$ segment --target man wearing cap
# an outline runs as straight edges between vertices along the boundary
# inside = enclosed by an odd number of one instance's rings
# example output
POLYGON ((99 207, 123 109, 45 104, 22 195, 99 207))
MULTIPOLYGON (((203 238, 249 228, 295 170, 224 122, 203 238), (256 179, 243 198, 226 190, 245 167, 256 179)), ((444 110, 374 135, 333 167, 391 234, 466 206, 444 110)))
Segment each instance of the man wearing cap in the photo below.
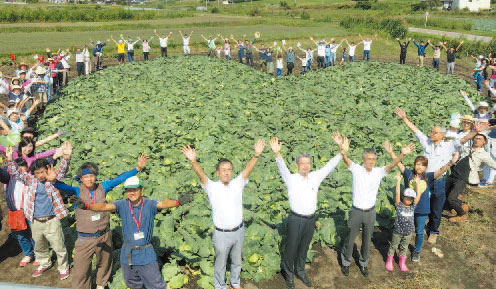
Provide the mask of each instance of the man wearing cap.
MULTIPOLYGON (((95 46, 94 47, 92 51, 92 53, 94 57, 94 62, 95 70, 97 71, 102 69, 103 55, 103 47, 107 45, 107 43, 105 42, 97 41, 96 44, 90 43, 95 46)), ((109 41, 107 38, 107 42, 109 41)))
POLYGON ((317 53, 318 57, 317 58, 318 68, 325 68, 325 52, 326 42, 325 44, 324 40, 321 40, 317 43, 311 36, 310 39, 310 40, 315 43, 315 44, 317 47, 317 53))
MULTIPOLYGON (((178 200, 168 200, 158 201, 145 198, 142 196, 144 188, 142 182, 136 175, 127 179, 123 185, 128 197, 126 200, 119 200, 112 203, 92 203, 86 202, 82 199, 75 196, 71 197, 75 205, 79 208, 96 212, 116 212, 120 216, 122 223, 122 234, 124 241, 120 255, 120 261, 124 279, 128 288, 133 289, 143 288, 143 286, 149 289, 165 289, 166 285, 159 268, 155 251, 151 243, 154 226, 154 219, 159 210, 180 206, 190 202, 192 197, 187 194, 179 197, 178 200)), ((94 212, 88 215, 95 216, 94 212)))
MULTIPOLYGON (((446 134, 446 129, 439 125, 434 125, 431 131, 429 138, 421 131, 408 119, 404 110, 400 108, 396 108, 395 113, 416 136, 423 148, 424 154, 428 160, 427 172, 434 172, 438 170, 452 159, 453 154, 459 150, 462 145, 475 136, 476 132, 471 132, 461 139, 456 139, 452 141, 444 141, 446 134)), ((447 178, 443 177, 434 181, 431 187, 431 212, 429 216, 429 222, 427 225, 429 236, 428 242, 432 244, 436 243, 437 238, 439 234, 439 226, 441 222, 442 212, 446 199, 445 186, 447 178)))
POLYGON ((484 132, 477 132, 473 138, 473 143, 471 147, 462 147, 460 151, 460 159, 455 166, 452 167, 451 172, 446 181, 446 188, 447 200, 449 209, 456 211, 457 216, 449 218, 449 222, 462 222, 467 220, 468 206, 459 199, 459 195, 463 192, 467 184, 475 185, 479 184, 479 170, 483 164, 484 164, 496 170, 496 162, 484 148, 484 146, 488 140, 488 135, 484 132))
POLYGON ((435 45, 435 47, 428 39, 428 43, 432 46, 431 47, 434 51, 433 56, 433 60, 432 62, 433 68, 439 71, 440 63, 441 52, 441 48, 440 44, 435 45))
POLYGON ((215 230, 212 238, 216 254, 214 269, 214 285, 215 289, 226 289, 225 274, 228 257, 230 256, 231 260, 231 288, 241 288, 241 283, 240 278, 242 259, 242 248, 244 240, 243 210, 242 197, 244 187, 248 182, 248 178, 252 170, 255 166, 265 146, 265 139, 259 139, 254 146, 254 154, 244 170, 236 178, 232 179, 233 167, 231 161, 224 159, 219 160, 216 167, 217 175, 220 180, 215 182, 209 179, 200 166, 196 158, 196 150, 187 145, 182 148, 183 153, 192 165, 194 171, 200 179, 202 187, 206 192, 209 198, 212 210, 213 220, 215 230))
MULTIPOLYGON (((337 166, 342 158, 340 152, 334 157, 322 168, 314 172, 310 172, 312 165, 312 157, 305 153, 301 154, 296 157, 297 173, 292 174, 287 167, 280 153, 282 145, 279 141, 277 137, 273 137, 270 142, 271 148, 275 155, 275 159, 281 176, 288 189, 290 212, 287 224, 287 239, 285 251, 281 261, 282 274, 289 289, 295 289, 294 276, 301 280, 306 286, 311 287, 312 283, 305 272, 305 263, 310 244, 313 237, 315 227, 318 196, 318 190, 321 183, 337 166)), ((346 141, 343 145, 338 133, 333 133, 334 141, 339 145, 341 150, 346 151, 350 143, 346 141)))
POLYGON ((382 167, 375 167, 377 159, 377 155, 374 149, 365 149, 362 154, 363 165, 358 165, 348 158, 346 146, 342 144, 348 143, 348 139, 339 140, 341 137, 337 135, 338 142, 342 148, 341 152, 344 162, 352 174, 352 194, 353 196, 352 207, 349 212, 349 217, 347 224, 350 231, 345 241, 341 252, 342 272, 345 276, 349 276, 349 266, 353 263, 352 254, 356 237, 362 228, 362 246, 360 251, 359 266, 361 274, 365 277, 368 277, 368 266, 370 251, 370 244, 376 218, 376 211, 375 206, 377 197, 382 179, 387 176, 392 169, 402 160, 404 156, 412 152, 414 148, 413 145, 403 147, 399 156, 386 166, 382 167))
MULTIPOLYGON (((78 237, 75 244, 74 263, 74 268, 72 282, 72 289, 91 289, 91 285, 92 265, 93 255, 96 255, 97 261, 97 266, 96 279, 97 289, 103 289, 106 285, 112 270, 112 237, 109 225, 110 221, 110 217, 108 213, 95 213, 75 206, 75 210, 76 228, 78 237)), ((56 180, 63 180, 68 170, 68 165, 56 175, 53 170, 47 179, 61 192, 69 196, 75 196, 87 204, 106 203, 106 197, 107 193, 130 177, 134 176, 145 168, 147 161, 147 157, 143 155, 138 158, 138 164, 136 168, 124 173, 113 179, 98 184, 96 181, 98 174, 98 168, 96 164, 92 163, 84 163, 79 169, 76 177, 80 184, 76 187, 70 186, 56 180)), ((65 151, 70 155, 72 151, 72 146, 65 151)))

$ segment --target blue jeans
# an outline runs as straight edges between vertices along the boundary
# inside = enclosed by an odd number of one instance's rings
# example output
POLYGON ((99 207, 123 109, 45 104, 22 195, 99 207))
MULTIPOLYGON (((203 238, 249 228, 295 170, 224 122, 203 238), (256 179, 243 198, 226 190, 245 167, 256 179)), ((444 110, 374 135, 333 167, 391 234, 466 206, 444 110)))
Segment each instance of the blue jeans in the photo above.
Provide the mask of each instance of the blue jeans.
POLYGON ((128 62, 133 62, 134 60, 134 51, 128 51, 128 62))
POLYGON ((311 60, 307 60, 307 64, 306 68, 307 72, 309 70, 311 70, 312 65, 313 61, 314 60, 309 59, 311 60))
POLYGON ((363 60, 365 60, 369 61, 370 59, 370 50, 364 50, 363 53, 363 60))
POLYGON ((476 87, 477 85, 477 90, 480 92, 482 88, 483 78, 483 77, 482 73, 479 73, 476 78, 475 81, 476 87))
POLYGON ((330 66, 331 64, 331 59, 330 54, 329 56, 325 56, 325 63, 326 67, 330 66))
POLYGON ((415 241, 415 252, 420 253, 424 240, 424 232, 425 226, 428 216, 429 215, 423 215, 415 214, 414 217, 416 234, 415 241))
POLYGON ((276 70, 277 75, 276 73, 277 76, 282 76, 282 69, 278 68, 276 70))
POLYGON ((331 51, 331 65, 333 66, 337 65, 336 60, 336 53, 332 53, 331 51))
POLYGON ((349 56, 349 62, 354 62, 354 56, 349 56))
POLYGON ((446 196, 445 189, 446 178, 443 177, 434 181, 433 185, 431 187, 431 212, 429 215, 429 220, 428 227, 431 234, 439 234, 439 228, 441 221, 443 208, 446 200, 446 196))
POLYGON ((12 231, 12 234, 16 237, 21 248, 25 256, 31 256, 29 257, 35 258, 34 249, 34 241, 32 238, 30 227, 30 224, 27 220, 28 227, 26 230, 20 231, 12 231))
POLYGON ((432 62, 433 68, 439 70, 440 60, 441 59, 436 59, 434 58, 432 62))

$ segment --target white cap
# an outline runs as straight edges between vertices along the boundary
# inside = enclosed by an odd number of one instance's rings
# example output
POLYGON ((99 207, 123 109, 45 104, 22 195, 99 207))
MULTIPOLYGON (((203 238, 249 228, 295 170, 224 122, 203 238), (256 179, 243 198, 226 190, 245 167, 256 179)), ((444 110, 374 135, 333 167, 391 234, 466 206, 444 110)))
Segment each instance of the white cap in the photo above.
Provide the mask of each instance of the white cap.
POLYGON ((407 188, 403 193, 404 196, 407 197, 416 198, 416 194, 417 195, 415 191, 413 189, 409 188, 407 188))
POLYGON ((481 107, 489 107, 489 104, 486 102, 482 101, 480 102, 479 102, 476 108, 477 109, 479 109, 481 107))
POLYGON ((138 188, 142 187, 142 183, 140 179, 136 176, 134 176, 129 178, 125 181, 124 186, 125 189, 130 188, 138 188))
POLYGON ((11 109, 7 111, 7 115, 9 118, 12 113, 16 113, 19 114, 19 110, 13 109, 11 109))

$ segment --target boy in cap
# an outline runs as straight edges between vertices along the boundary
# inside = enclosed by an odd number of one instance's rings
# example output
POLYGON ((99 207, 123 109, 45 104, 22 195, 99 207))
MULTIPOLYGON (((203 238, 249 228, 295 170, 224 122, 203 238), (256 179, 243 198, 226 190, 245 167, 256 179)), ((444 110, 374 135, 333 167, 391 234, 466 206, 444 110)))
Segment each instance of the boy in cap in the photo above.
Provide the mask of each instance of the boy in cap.
POLYGON ((166 285, 159 268, 156 255, 151 243, 154 226, 154 218, 159 210, 180 206, 190 202, 192 197, 188 194, 182 195, 176 200, 169 200, 157 201, 142 197, 144 188, 142 182, 137 176, 129 177, 125 182, 124 187, 129 199, 123 200, 119 200, 112 203, 99 203, 89 204, 78 197, 71 197, 76 206, 84 210, 91 210, 97 212, 116 212, 120 217, 122 221, 122 234, 124 239, 124 243, 121 250, 120 261, 124 279, 128 287, 132 289, 145 287, 149 289, 165 289, 166 285))

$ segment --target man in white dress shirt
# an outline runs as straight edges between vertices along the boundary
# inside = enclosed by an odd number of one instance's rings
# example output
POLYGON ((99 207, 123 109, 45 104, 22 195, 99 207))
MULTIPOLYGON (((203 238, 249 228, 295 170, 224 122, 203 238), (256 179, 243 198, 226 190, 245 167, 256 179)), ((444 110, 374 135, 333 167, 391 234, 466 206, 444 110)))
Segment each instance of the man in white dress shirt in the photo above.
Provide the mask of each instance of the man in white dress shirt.
POLYGON ((201 168, 196 159, 196 151, 188 145, 182 148, 183 153, 192 165, 193 169, 200 179, 203 188, 208 195, 212 211, 214 227, 213 241, 216 254, 214 269, 214 285, 215 289, 226 289, 225 275, 228 256, 230 255, 231 263, 231 283, 230 288, 241 288, 240 276, 242 260, 242 250, 244 238, 242 195, 243 190, 248 181, 248 177, 255 166, 265 146, 265 139, 260 139, 255 143, 254 150, 254 155, 240 175, 232 180, 233 166, 230 160, 224 159, 219 160, 216 168, 219 181, 214 182, 208 178, 201 168))
MULTIPOLYGON (((297 156, 296 161, 298 172, 292 175, 288 169, 280 153, 282 144, 279 141, 277 137, 273 137, 270 142, 271 148, 275 155, 275 158, 282 178, 287 187, 290 207, 290 212, 287 223, 287 239, 285 251, 281 261, 281 267, 283 276, 289 289, 294 289, 294 276, 301 280, 306 286, 311 287, 312 283, 305 272, 305 263, 309 246, 313 236, 315 225, 318 196, 318 190, 321 183, 336 167, 342 159, 341 152, 333 158, 322 168, 313 172, 310 171, 312 167, 312 157, 305 153, 297 156)), ((334 133, 334 140, 341 146, 341 140, 338 133, 334 133)), ((347 150, 350 143, 346 142, 341 149, 347 150)))
MULTIPOLYGON (((446 131, 444 127, 437 125, 433 125, 429 138, 421 131, 408 119, 404 110, 400 108, 396 108, 395 113, 416 136, 423 148, 424 155, 428 160, 427 172, 435 172, 451 160, 453 154, 459 150, 461 146, 476 135, 475 131, 468 133, 465 137, 456 139, 451 141, 445 141, 446 131)), ((435 244, 439 233, 439 228, 441 221, 442 211, 446 201, 445 185, 446 181, 446 176, 445 176, 434 181, 431 187, 431 212, 429 215, 429 221, 426 227, 429 235, 428 243, 435 244)))
POLYGON ((370 244, 376 218, 376 211, 375 207, 376 199, 382 179, 401 161, 404 156, 413 151, 413 146, 407 146, 402 148, 400 155, 385 167, 375 167, 377 159, 377 155, 374 149, 365 149, 362 155, 363 165, 358 165, 348 158, 345 151, 343 151, 343 160, 352 173, 353 182, 352 183, 352 192, 353 196, 352 207, 349 213, 347 224, 350 231, 344 243, 341 254, 342 272, 345 276, 349 276, 349 267, 352 262, 352 256, 355 238, 362 228, 362 243, 359 262, 362 275, 368 277, 368 264, 370 252, 370 244))

